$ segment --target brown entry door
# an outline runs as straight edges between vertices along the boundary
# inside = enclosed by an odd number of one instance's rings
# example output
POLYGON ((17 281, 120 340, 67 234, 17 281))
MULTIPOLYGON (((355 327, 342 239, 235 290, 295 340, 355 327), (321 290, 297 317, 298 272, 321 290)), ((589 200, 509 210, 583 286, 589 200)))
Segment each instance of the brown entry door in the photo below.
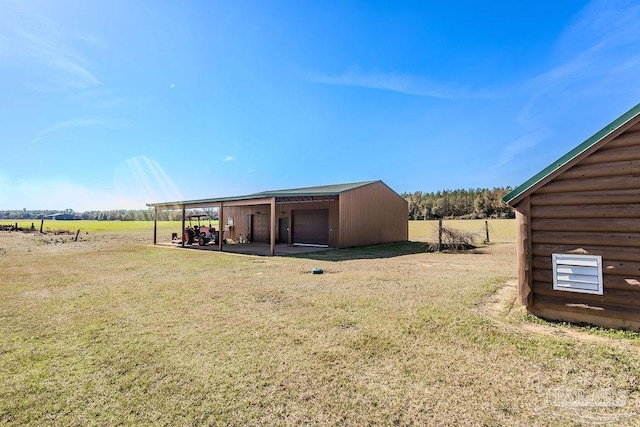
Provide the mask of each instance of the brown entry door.
POLYGON ((253 214, 251 220, 251 241, 260 243, 264 243, 268 241, 269 235, 269 215, 259 214, 253 214))
POLYGON ((288 235, 289 219, 285 217, 286 218, 279 218, 278 239, 279 243, 288 243, 288 235))
POLYGON ((296 210, 292 211, 292 237, 293 243, 306 244, 328 245, 329 241, 329 232, 328 209, 319 209, 315 210, 296 210))

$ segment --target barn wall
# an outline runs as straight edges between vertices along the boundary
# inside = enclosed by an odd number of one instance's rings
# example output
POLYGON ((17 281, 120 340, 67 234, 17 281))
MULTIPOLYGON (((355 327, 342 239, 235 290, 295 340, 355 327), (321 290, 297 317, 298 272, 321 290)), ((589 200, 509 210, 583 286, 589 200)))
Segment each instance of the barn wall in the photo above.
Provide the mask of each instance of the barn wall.
MULTIPOLYGON (((288 234, 289 238, 289 242, 278 242, 281 243, 291 243, 291 210, 329 209, 329 246, 333 247, 337 247, 339 223, 338 222, 338 201, 328 201, 324 202, 311 202, 289 203, 276 204, 276 226, 279 227, 279 218, 288 218, 289 230, 288 234)), ((234 223, 233 230, 226 231, 224 234, 225 238, 238 239, 240 234, 247 236, 250 230, 249 215, 270 215, 270 205, 258 205, 256 206, 224 207, 224 223, 221 219, 221 224, 226 223, 228 217, 233 217, 234 223)), ((278 227, 276 231, 276 238, 280 235, 278 227)))
POLYGON ((372 184, 354 189, 340 194, 339 202, 340 208, 340 238, 339 247, 347 247, 369 245, 408 240, 408 209, 407 202, 382 182, 377 182, 372 184))
POLYGON ((237 240, 241 234, 246 237, 250 229, 249 215, 254 214, 254 215, 263 214, 269 216, 270 214, 270 205, 257 205, 254 206, 224 207, 223 214, 225 218, 220 218, 220 223, 221 227, 227 224, 227 219, 232 216, 233 220, 233 229, 229 230, 225 229, 224 238, 237 240))
POLYGON ((598 323, 605 326, 640 329, 640 125, 636 125, 576 164, 530 195, 531 256, 533 305, 529 307, 531 312, 546 317, 577 322, 598 323), (552 290, 552 253, 576 253, 603 256, 603 270, 604 292, 602 296, 552 290))

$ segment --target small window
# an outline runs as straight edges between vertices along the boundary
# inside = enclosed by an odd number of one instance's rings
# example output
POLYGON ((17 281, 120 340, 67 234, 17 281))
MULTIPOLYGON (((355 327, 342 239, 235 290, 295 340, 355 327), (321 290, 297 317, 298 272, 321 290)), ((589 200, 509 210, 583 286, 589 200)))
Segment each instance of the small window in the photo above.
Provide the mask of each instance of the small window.
POLYGON ((556 254, 552 254, 553 268, 553 290, 575 292, 602 295, 603 291, 602 268, 602 257, 590 255, 556 254))

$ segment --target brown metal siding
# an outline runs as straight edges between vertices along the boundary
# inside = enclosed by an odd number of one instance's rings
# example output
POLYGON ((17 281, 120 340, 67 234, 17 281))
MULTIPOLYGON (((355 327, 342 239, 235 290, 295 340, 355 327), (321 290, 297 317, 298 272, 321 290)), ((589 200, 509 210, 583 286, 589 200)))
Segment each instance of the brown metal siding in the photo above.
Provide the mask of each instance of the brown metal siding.
MULTIPOLYGON (((292 210, 310 210, 327 209, 329 224, 329 246, 338 248, 368 245, 408 240, 408 209, 407 202, 382 182, 375 183, 341 193, 336 201, 285 203, 277 203, 276 208, 276 225, 280 218, 288 218, 291 225, 292 210)), ((259 206, 225 207, 222 223, 226 224, 226 218, 231 216, 234 220, 234 229, 225 233, 225 237, 237 239, 240 234, 247 235, 250 226, 249 219, 252 214, 269 214, 269 205, 260 205, 259 206)), ((289 230, 289 242, 291 243, 291 234, 289 230)), ((276 235, 280 234, 277 229, 276 235)))
MULTIPOLYGON (((234 225, 232 230, 225 231, 224 238, 231 239, 238 239, 241 233, 244 236, 250 236, 251 226, 251 215, 265 215, 268 219, 270 212, 270 207, 267 205, 258 205, 255 206, 225 207, 223 213, 225 217, 220 219, 221 228, 227 222, 227 218, 232 216, 234 225)), ((267 237, 268 235, 268 220, 267 222, 267 237)))
POLYGON ((597 323, 607 326, 640 328, 640 126, 636 125, 576 164, 530 195, 531 255, 533 301, 532 311, 543 316, 565 320, 597 323), (603 296, 557 291, 553 290, 551 253, 575 253, 601 255, 603 259, 604 292, 603 296))
POLYGON ((369 185, 351 190, 341 194, 339 199, 340 211, 340 242, 339 247, 347 247, 378 244, 408 240, 408 209, 407 202, 388 187, 380 181, 369 185))
MULTIPOLYGON (((338 201, 327 201, 323 202, 276 203, 276 225, 279 227, 279 218, 287 218, 291 224, 292 210, 308 210, 326 209, 329 213, 329 247, 337 247, 338 241, 338 201)), ((270 215, 270 208, 268 205, 258 205, 258 206, 224 207, 224 223, 226 223, 226 218, 230 216, 234 218, 234 230, 225 233, 226 238, 238 239, 239 234, 247 235, 250 225, 249 221, 250 215, 265 214, 270 215)), ((291 243, 291 235, 289 230, 289 243, 291 243)), ((278 237, 279 229, 275 231, 278 237)))

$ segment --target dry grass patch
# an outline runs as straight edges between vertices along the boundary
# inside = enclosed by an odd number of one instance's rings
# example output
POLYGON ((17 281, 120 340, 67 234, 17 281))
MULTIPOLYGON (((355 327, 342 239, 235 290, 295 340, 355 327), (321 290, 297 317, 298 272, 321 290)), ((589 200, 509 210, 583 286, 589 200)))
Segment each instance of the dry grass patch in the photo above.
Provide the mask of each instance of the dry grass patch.
MULTIPOLYGON (((486 237, 485 226, 485 221, 488 221, 490 242, 495 243, 514 242, 516 237, 516 228, 515 219, 491 219, 487 220, 443 220, 443 226, 447 228, 473 234, 479 237, 479 241, 483 241, 486 237)), ((437 236, 438 224, 438 220, 429 220, 425 221, 409 221, 409 239, 413 241, 434 242, 434 235, 437 236)))
POLYGON ((0 232, 0 267, 3 277, 0 294, 0 423, 20 425, 63 424, 196 424, 269 425, 298 424, 541 425, 573 423, 549 403, 546 392, 570 380, 586 378, 628 393, 628 407, 637 411, 640 358, 634 348, 613 348, 596 342, 584 344, 569 338, 527 333, 492 321, 476 311, 477 304, 513 277, 513 244, 495 244, 472 254, 417 253, 409 245, 320 253, 311 257, 269 258, 152 247, 142 237, 105 234, 57 250, 32 238, 0 232), (313 267, 325 269, 325 275, 310 274, 313 267))

